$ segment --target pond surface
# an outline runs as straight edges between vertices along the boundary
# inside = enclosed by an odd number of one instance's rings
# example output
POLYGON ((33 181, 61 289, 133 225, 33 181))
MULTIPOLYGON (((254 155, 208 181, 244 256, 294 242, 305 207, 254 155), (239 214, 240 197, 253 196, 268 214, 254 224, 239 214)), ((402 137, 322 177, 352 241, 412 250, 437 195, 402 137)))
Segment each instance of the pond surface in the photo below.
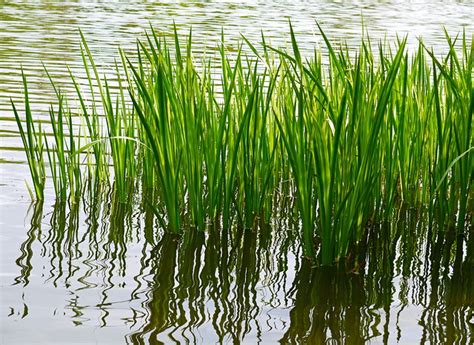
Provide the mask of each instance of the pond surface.
POLYGON ((46 116, 52 92, 41 62, 46 65, 55 79, 67 89, 70 85, 66 65, 80 76, 81 64, 78 28, 82 29, 100 66, 106 70, 117 56, 117 47, 131 48, 150 24, 161 32, 171 33, 173 20, 183 35, 192 26, 196 52, 214 52, 222 27, 226 33, 230 51, 235 46, 240 33, 257 43, 262 29, 273 44, 284 46, 288 44, 288 17, 307 50, 323 42, 314 25, 317 20, 333 40, 348 41, 350 47, 358 46, 362 19, 373 41, 409 34, 409 49, 416 46, 418 35, 439 54, 446 50, 443 26, 452 34, 464 31, 472 36, 474 9, 472 2, 319 2, 248 1, 164 2, 88 2, 0 1, 0 343, 13 344, 227 343, 336 343, 467 344, 474 341, 474 237, 439 236, 430 241, 424 215, 411 210, 401 210, 399 220, 369 232, 365 245, 360 247, 359 269, 313 267, 302 257, 296 234, 295 220, 280 218, 254 232, 246 231, 193 233, 179 239, 157 231, 151 213, 138 207, 124 210, 105 193, 96 200, 86 200, 73 207, 54 203, 51 183, 47 185, 47 200, 42 204, 31 204, 24 182, 30 178, 9 99, 22 100, 21 67, 30 81, 31 98, 37 116, 46 116))

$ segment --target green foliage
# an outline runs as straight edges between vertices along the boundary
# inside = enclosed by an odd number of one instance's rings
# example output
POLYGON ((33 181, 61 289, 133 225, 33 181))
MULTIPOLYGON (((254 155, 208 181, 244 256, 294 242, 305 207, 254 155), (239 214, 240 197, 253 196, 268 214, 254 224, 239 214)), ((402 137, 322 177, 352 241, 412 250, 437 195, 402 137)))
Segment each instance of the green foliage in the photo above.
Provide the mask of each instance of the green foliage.
POLYGON ((263 35, 261 45, 255 45, 245 38, 233 54, 227 54, 224 33, 218 51, 218 61, 205 55, 197 64, 193 54, 191 30, 183 46, 175 28, 171 43, 152 29, 144 41, 138 43, 134 54, 120 53, 120 59, 115 63, 114 78, 102 77, 82 33, 82 58, 89 88, 86 94, 70 72, 80 109, 71 110, 65 97, 51 79, 59 103, 49 109, 53 142, 49 142, 41 129, 37 129, 30 108, 26 80, 24 76, 26 131, 14 105, 14 111, 29 164, 36 198, 42 199, 45 179, 43 155, 44 140, 57 199, 74 199, 81 195, 84 181, 90 186, 111 185, 121 204, 131 203, 131 196, 141 193, 143 201, 153 210, 163 228, 177 235, 185 231, 203 231, 213 224, 212 231, 229 231, 233 225, 255 230, 261 222, 268 223, 275 214, 274 200, 290 197, 298 216, 304 255, 327 266, 346 257, 372 224, 390 221, 400 205, 428 209, 432 225, 443 231, 451 227, 462 231, 472 216, 473 145, 472 120, 474 97, 472 85, 473 45, 464 32, 458 43, 446 34, 449 53, 441 58, 421 44, 410 56, 406 51, 406 40, 399 40, 390 46, 380 44, 374 52, 371 42, 363 39, 358 50, 349 50, 346 45, 336 49, 320 27, 327 57, 317 50, 311 55, 303 54, 290 23, 290 51, 268 46, 263 35))

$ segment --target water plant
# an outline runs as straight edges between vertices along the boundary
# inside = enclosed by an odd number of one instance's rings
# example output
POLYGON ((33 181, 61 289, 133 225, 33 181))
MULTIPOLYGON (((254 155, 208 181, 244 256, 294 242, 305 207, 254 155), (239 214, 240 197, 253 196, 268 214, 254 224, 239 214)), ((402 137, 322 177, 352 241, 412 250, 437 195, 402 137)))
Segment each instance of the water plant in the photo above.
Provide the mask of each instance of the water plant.
POLYGON ((302 49, 290 23, 290 50, 268 45, 263 34, 259 45, 244 37, 232 54, 228 52, 223 32, 216 56, 194 57, 192 31, 182 43, 175 26, 171 41, 152 28, 133 53, 121 51, 112 71, 114 78, 103 76, 82 33, 82 59, 89 88, 85 92, 76 77, 70 73, 80 107, 71 109, 65 96, 52 81, 58 103, 50 109, 51 134, 36 127, 29 103, 26 79, 24 75, 26 131, 17 108, 13 107, 30 168, 36 198, 42 199, 45 182, 43 154, 45 145, 57 198, 74 200, 81 195, 85 185, 111 185, 116 199, 125 205, 132 202, 131 196, 140 193, 147 208, 153 210, 163 230, 176 234, 201 231, 229 233, 237 228, 256 232, 278 215, 276 199, 289 198, 290 212, 297 212, 303 255, 324 265, 329 265, 348 257, 374 224, 389 222, 401 206, 427 209, 431 224, 440 233, 454 228, 461 234, 472 217, 473 142, 472 123, 474 96, 472 85, 473 43, 466 33, 454 39, 446 33, 448 52, 443 58, 421 43, 412 53, 407 51, 405 38, 392 43, 379 43, 376 47, 364 37, 358 50, 341 45, 337 49, 319 26, 325 48, 309 53, 302 49))
POLYGON ((12 100, 11 102, 15 118, 17 124, 27 159, 35 195, 27 185, 30 195, 32 199, 43 200, 44 198, 44 190, 46 174, 43 153, 44 153, 43 134, 41 127, 41 123, 38 124, 38 129, 36 128, 37 124, 34 121, 30 105, 27 81, 26 76, 22 70, 22 77, 24 90, 25 106, 25 110, 26 132, 23 126, 18 110, 12 100))

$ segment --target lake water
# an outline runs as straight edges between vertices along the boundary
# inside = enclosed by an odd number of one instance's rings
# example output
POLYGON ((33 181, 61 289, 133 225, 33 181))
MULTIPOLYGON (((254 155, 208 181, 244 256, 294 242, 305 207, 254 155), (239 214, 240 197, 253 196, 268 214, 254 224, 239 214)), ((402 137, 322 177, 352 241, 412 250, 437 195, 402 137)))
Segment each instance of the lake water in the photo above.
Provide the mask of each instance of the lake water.
POLYGON ((197 2, 88 2, 0 1, 0 331, 0 344, 46 344, 239 343, 297 343, 320 344, 399 343, 466 344, 474 342, 474 237, 466 239, 443 236, 428 242, 424 217, 412 210, 401 210, 398 221, 369 233, 361 269, 350 273, 343 267, 330 269, 311 266, 301 258, 301 251, 295 239, 295 223, 290 219, 274 219, 270 227, 264 227, 257 233, 236 230, 227 236, 214 233, 200 233, 181 239, 155 232, 151 214, 137 208, 124 210, 105 195, 95 201, 86 200, 72 209, 64 205, 54 205, 52 186, 48 183, 45 204, 31 204, 24 182, 30 178, 9 99, 22 101, 21 67, 28 76, 32 101, 38 116, 46 116, 52 92, 41 63, 46 65, 55 79, 66 88, 70 87, 66 65, 79 74, 81 69, 78 27, 82 29, 101 68, 107 69, 116 57, 118 47, 132 48, 150 24, 160 32, 171 33, 173 20, 183 35, 192 25, 196 53, 214 51, 223 27, 230 49, 236 46, 240 33, 258 43, 261 29, 274 45, 287 46, 289 17, 306 50, 323 43, 314 22, 318 21, 334 41, 347 41, 350 47, 357 46, 362 33, 362 21, 374 41, 409 34, 409 49, 415 48, 419 36, 438 53, 446 51, 443 26, 453 35, 465 30, 469 37, 473 34, 474 5, 472 1, 426 2, 379 1, 353 2, 213 1, 197 2))

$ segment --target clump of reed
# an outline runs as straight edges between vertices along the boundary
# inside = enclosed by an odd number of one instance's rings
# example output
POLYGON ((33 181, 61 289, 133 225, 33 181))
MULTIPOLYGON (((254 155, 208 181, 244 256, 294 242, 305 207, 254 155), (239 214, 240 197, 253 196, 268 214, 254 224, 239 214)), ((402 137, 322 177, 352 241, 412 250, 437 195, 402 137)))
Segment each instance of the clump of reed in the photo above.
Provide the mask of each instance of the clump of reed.
POLYGON ((214 224, 210 231, 228 231, 233 224, 254 230, 260 222, 268 223, 274 214, 274 201, 284 196, 294 198, 300 224, 304 255, 325 265, 331 264, 347 256, 352 246, 362 239, 371 224, 390 221, 400 204, 429 211, 432 226, 444 231, 455 227, 461 233, 472 217, 473 143, 472 119, 474 99, 472 84, 473 56, 472 38, 446 36, 448 54, 440 58, 421 43, 413 53, 406 52, 406 39, 373 48, 370 40, 362 39, 359 50, 350 50, 345 44, 335 48, 320 28, 328 58, 319 50, 308 56, 301 53, 296 36, 290 23, 290 51, 268 46, 263 35, 259 46, 244 38, 234 53, 228 55, 223 34, 218 49, 219 63, 206 56, 197 64, 193 54, 191 30, 184 42, 175 31, 172 43, 151 29, 132 55, 120 51, 120 59, 116 62, 114 84, 100 74, 86 41, 82 35, 82 57, 89 87, 87 98, 72 72, 71 77, 80 107, 71 110, 66 98, 51 79, 57 98, 57 111, 51 106, 52 143, 31 113, 26 80, 24 75, 26 130, 17 108, 13 107, 27 157, 36 198, 44 199, 46 152, 57 198, 75 200, 87 188, 94 193, 99 185, 111 185, 121 202, 129 203, 138 192, 146 204, 151 206, 162 228, 176 234, 186 231, 202 231, 214 224))

